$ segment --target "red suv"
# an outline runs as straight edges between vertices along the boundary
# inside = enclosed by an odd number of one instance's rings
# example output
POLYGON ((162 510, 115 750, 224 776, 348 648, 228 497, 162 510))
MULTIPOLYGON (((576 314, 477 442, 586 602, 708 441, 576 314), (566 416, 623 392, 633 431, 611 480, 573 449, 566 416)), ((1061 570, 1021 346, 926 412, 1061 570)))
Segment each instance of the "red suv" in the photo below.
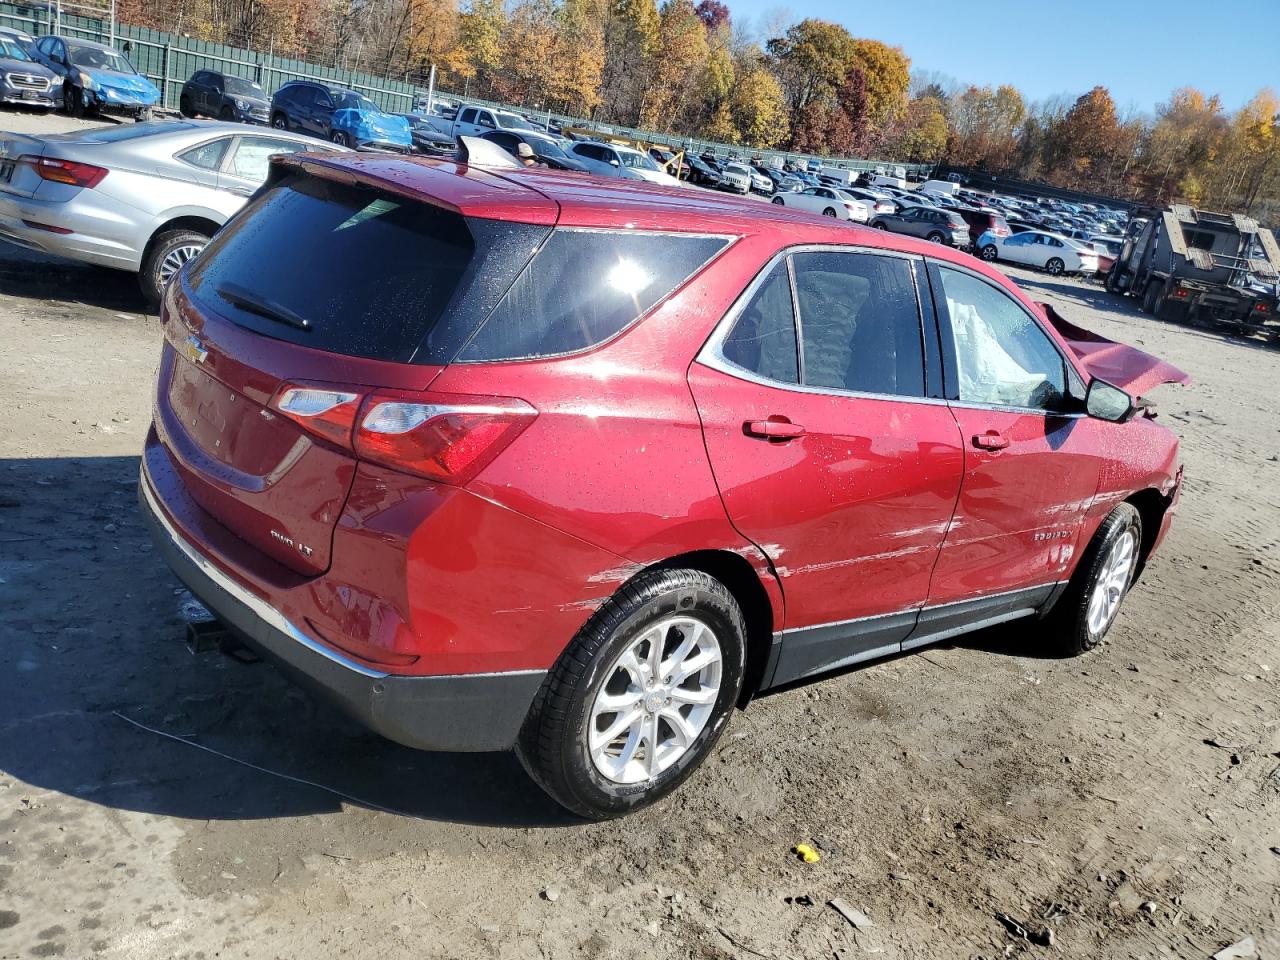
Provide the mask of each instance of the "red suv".
POLYGON ((1023 616, 1042 619, 1027 642, 1084 652, 1106 635, 1127 590, 1168 527, 1180 489, 1177 443, 1136 397, 1154 384, 1186 377, 1157 359, 1067 325, 980 261, 937 245, 719 195, 539 170, 488 170, 442 161, 301 154, 275 162, 268 184, 167 290, 154 418, 143 458, 140 499, 161 550, 180 578, 229 628, 289 672, 389 739, 428 750, 516 750, 531 774, 560 804, 589 818, 618 815, 669 793, 708 755, 733 709, 761 690, 1023 616))

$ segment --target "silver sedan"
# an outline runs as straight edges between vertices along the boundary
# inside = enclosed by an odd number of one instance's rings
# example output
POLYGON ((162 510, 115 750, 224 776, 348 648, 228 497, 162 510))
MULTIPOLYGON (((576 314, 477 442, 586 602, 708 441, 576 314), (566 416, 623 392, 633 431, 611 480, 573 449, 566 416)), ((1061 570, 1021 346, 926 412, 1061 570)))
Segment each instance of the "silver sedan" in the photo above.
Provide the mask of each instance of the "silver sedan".
POLYGON ((140 287, 151 302, 158 302, 168 280, 188 260, 195 256, 266 178, 271 155, 344 149, 308 137, 277 131, 260 131, 233 123, 185 120, 129 124, 40 137, 0 131, 0 239, 44 252, 139 274, 140 287))

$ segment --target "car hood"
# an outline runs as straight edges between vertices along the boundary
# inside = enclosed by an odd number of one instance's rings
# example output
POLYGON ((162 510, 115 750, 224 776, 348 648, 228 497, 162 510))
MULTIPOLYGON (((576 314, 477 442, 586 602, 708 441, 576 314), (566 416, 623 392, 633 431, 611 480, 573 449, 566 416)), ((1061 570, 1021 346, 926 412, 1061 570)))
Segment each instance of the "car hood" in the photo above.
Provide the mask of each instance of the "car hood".
POLYGON ((1046 303, 1037 303, 1047 320, 1062 336, 1071 350, 1091 375, 1114 385, 1136 397, 1163 383, 1189 384, 1192 380, 1187 373, 1159 358, 1133 347, 1113 341, 1070 323, 1046 303))
POLYGON ((333 126, 350 134, 354 140, 366 142, 385 142, 407 147, 412 144, 411 130, 409 121, 403 117, 385 113, 375 113, 365 110, 347 108, 335 111, 333 118, 333 126))
POLYGON ((125 98, 138 100, 145 103, 154 103, 159 97, 159 91, 151 82, 141 75, 91 68, 74 68, 78 71, 88 75, 93 81, 96 89, 102 91, 113 91, 125 98))
POLYGON ((21 60, 5 57, 0 57, 0 72, 7 73, 11 72, 25 74, 50 79, 56 78, 55 73, 43 65, 33 61, 21 60))

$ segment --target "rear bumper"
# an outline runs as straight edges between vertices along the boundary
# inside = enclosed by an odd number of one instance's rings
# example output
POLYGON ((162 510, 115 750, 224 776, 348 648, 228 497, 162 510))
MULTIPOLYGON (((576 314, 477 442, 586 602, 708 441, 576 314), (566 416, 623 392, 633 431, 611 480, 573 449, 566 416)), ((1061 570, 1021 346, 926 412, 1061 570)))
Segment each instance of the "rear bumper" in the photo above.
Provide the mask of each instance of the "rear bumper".
MULTIPOLYGON (((146 229, 131 221, 131 211, 109 199, 79 196, 67 201, 51 201, 0 192, 0 238, 37 251, 102 266, 136 272, 139 268, 142 253, 138 244, 125 239, 129 234, 145 234, 146 229), (25 221, 67 229, 74 232, 63 234, 31 227, 25 221)), ((80 195, 92 192, 81 190, 80 195)))
POLYGON ((305 633, 277 610, 236 581, 182 534, 165 510, 144 465, 139 482, 140 510, 161 555, 191 592, 232 631, 299 684, 314 691, 369 728, 393 741, 418 749, 473 752, 509 749, 513 744, 545 675, 545 670, 441 676, 400 676, 373 669, 330 649, 305 633))

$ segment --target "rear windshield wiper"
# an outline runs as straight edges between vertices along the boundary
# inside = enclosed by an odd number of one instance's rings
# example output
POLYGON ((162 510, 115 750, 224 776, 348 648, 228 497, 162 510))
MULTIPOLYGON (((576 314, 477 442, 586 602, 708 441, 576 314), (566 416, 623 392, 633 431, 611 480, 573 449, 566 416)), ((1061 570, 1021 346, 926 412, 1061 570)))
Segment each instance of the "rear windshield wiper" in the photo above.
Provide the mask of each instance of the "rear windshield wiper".
POLYGON ((310 331, 311 327, 310 321, 286 307, 261 297, 235 283, 226 282, 216 286, 215 290, 220 297, 234 306, 270 320, 282 323, 304 331, 310 331))

